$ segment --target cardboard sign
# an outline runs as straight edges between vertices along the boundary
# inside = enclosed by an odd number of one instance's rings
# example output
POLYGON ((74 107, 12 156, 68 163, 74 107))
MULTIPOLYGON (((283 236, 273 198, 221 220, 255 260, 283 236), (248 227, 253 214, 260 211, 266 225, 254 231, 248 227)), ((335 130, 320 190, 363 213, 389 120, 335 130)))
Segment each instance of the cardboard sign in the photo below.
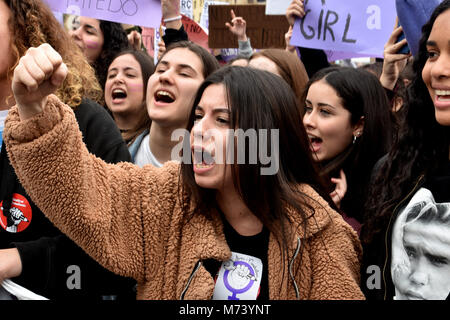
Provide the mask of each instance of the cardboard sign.
POLYGON ((209 11, 209 48, 238 48, 238 42, 235 36, 225 27, 225 22, 231 22, 231 17, 230 10, 233 9, 237 17, 240 16, 246 20, 247 28, 247 36, 250 38, 252 47, 257 49, 268 48, 286 48, 284 35, 290 28, 285 15, 265 15, 265 4, 254 4, 252 5, 211 5, 208 7, 209 11))
POLYGON ((379 57, 383 57, 384 46, 393 30, 396 16, 395 1, 377 0, 324 0, 320 1, 310 0, 305 0, 305 15, 303 19, 297 19, 295 23, 292 37, 290 43, 296 46, 322 49, 327 50, 346 52, 356 52, 368 56, 379 57))
POLYGON ((148 27, 158 28, 161 22, 161 4, 159 0, 44 0, 53 11, 89 17, 104 20, 148 27))

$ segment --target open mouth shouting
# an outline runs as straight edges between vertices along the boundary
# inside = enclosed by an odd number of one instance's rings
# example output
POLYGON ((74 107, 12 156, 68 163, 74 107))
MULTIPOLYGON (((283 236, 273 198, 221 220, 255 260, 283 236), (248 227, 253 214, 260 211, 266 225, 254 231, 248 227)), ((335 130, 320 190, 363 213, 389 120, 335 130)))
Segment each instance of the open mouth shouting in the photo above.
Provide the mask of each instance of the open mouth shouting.
POLYGON ((176 99, 174 94, 166 90, 157 90, 154 95, 155 102, 159 103, 160 104, 169 104, 175 101, 176 99))
POLYGON ((114 103, 119 103, 124 101, 127 97, 127 93, 124 89, 118 88, 115 89, 114 88, 111 94, 113 104, 114 103))
POLYGON ((207 171, 214 167, 215 163, 214 155, 210 152, 201 147, 197 146, 193 146, 192 149, 192 153, 194 172, 197 173, 202 173, 207 171))
POLYGON ((322 139, 318 137, 311 134, 308 134, 308 137, 310 141, 311 149, 313 152, 317 152, 319 151, 322 144, 322 139))

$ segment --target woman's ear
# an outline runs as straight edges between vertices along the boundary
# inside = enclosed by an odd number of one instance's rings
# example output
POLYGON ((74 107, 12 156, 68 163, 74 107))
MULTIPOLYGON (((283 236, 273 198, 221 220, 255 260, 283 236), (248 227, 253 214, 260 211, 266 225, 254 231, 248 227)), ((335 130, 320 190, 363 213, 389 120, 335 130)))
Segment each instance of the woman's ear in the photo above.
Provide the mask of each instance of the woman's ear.
POLYGON ((364 116, 362 116, 355 125, 353 131, 353 136, 358 137, 360 137, 362 135, 364 127, 364 116))

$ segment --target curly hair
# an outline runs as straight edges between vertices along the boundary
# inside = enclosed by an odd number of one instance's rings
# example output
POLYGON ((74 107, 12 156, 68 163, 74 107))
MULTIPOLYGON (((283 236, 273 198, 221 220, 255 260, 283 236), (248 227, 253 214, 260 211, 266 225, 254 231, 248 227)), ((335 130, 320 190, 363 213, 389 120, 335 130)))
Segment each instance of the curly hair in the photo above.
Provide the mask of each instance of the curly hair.
POLYGON ((130 49, 130 45, 127 36, 126 32, 121 25, 122 24, 108 21, 100 20, 100 28, 103 34, 104 38, 103 48, 101 53, 92 66, 94 67, 97 78, 103 90, 105 86, 108 68, 111 63, 118 53, 127 49, 130 49))
POLYGON ((444 0, 435 10, 428 21, 422 28, 422 35, 419 45, 419 50, 414 59, 413 66, 414 77, 408 88, 404 109, 404 120, 400 129, 398 141, 394 145, 384 162, 374 174, 374 178, 369 192, 369 196, 366 206, 366 222, 362 229, 361 236, 362 243, 370 243, 375 235, 386 228, 395 208, 419 180, 419 177, 431 174, 440 168, 448 162, 448 156, 450 140, 450 128, 441 125, 436 121, 434 105, 422 77, 422 71, 428 58, 426 44, 436 19, 442 13, 450 9, 450 0, 444 0))
POLYGON ((10 66, 8 73, 8 78, 12 79, 13 71, 18 64, 20 59, 30 47, 37 47, 44 43, 50 44, 61 56, 68 68, 68 74, 62 86, 57 90, 56 95, 65 103, 74 108, 81 104, 83 98, 88 98, 99 103, 103 102, 103 96, 102 91, 95 76, 94 71, 76 45, 70 38, 66 32, 56 19, 50 9, 40 0, 4 0, 11 11, 10 18, 8 24, 12 35, 11 40, 11 46, 13 53, 13 59, 14 63, 10 66))

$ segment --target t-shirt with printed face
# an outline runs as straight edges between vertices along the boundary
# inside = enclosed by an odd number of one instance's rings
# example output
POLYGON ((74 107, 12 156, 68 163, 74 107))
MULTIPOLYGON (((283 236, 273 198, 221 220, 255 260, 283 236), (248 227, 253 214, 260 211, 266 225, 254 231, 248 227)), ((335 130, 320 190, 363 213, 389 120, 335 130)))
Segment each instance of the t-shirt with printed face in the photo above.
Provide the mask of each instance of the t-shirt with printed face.
POLYGON ((446 167, 437 174, 429 177, 425 183, 413 196, 407 205, 400 210, 392 230, 392 249, 391 274, 395 289, 395 300, 443 300, 449 298, 450 288, 450 162, 446 167))

